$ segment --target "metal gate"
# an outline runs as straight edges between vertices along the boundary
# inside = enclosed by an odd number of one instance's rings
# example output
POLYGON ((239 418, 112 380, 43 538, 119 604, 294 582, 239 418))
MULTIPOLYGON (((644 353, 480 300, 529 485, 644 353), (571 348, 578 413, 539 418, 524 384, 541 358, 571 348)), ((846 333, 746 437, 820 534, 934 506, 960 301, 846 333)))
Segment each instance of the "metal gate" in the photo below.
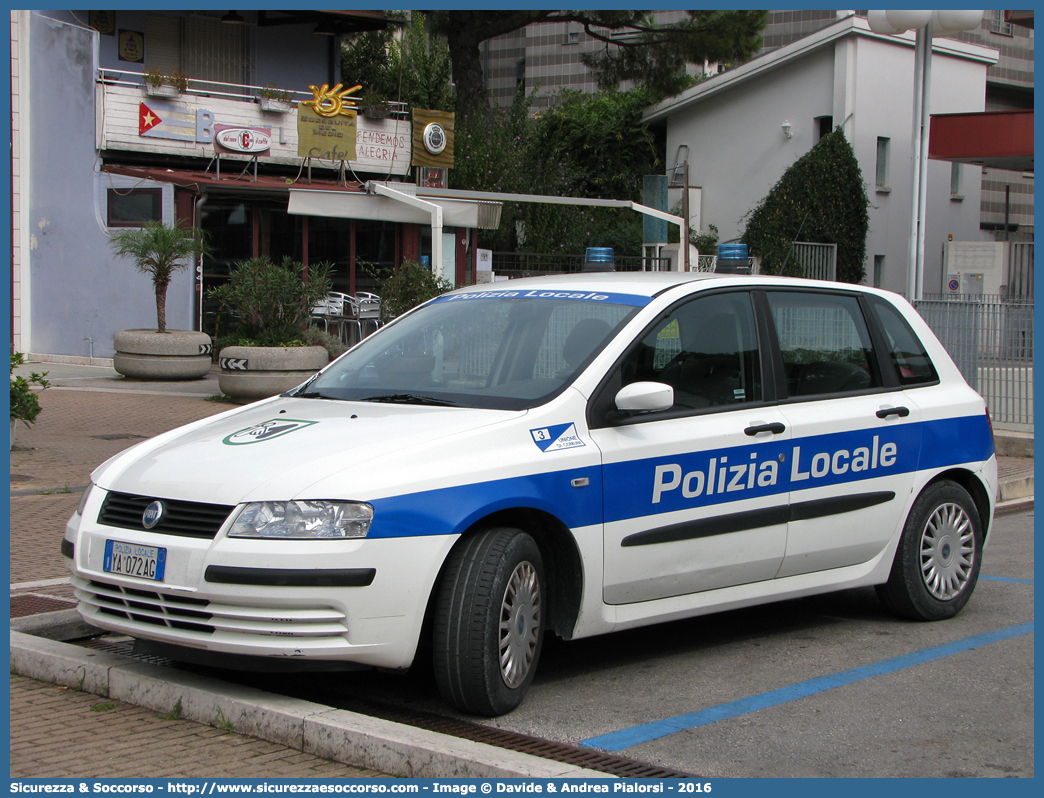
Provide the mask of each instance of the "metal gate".
POLYGON ((994 422, 1018 428, 1031 428, 1033 421, 1033 342, 1034 300, 1007 299, 997 295, 979 295, 972 297, 966 295, 955 297, 929 297, 914 303, 917 309, 944 346, 968 383, 985 398, 994 422))
POLYGON ((791 257, 802 267, 801 276, 807 279, 827 280, 832 281, 836 280, 837 244, 831 244, 800 242, 793 242, 791 257))

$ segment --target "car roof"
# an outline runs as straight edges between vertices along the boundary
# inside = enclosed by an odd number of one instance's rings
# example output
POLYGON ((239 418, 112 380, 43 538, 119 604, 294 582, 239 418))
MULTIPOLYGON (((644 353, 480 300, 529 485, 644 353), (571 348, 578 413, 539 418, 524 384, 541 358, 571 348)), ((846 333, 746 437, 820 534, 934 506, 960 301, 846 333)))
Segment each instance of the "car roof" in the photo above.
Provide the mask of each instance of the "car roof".
POLYGON ((740 286, 747 285, 805 287, 825 287, 864 290, 866 286, 832 282, 826 282, 797 278, 762 275, 743 275, 697 272, 580 272, 574 273, 529 277, 476 285, 457 289, 454 294, 487 292, 545 290, 587 292, 596 291, 654 297, 674 287, 701 282, 724 286, 740 286))

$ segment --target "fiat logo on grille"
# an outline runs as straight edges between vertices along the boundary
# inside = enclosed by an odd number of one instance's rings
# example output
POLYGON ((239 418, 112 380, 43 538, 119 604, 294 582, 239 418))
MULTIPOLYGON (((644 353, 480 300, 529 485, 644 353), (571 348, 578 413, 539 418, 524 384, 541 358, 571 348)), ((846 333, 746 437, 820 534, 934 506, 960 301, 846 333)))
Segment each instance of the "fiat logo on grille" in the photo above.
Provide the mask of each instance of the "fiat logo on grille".
POLYGON ((148 505, 143 513, 142 520, 143 527, 148 530, 153 529, 162 519, 165 513, 165 506, 161 501, 155 500, 148 505))

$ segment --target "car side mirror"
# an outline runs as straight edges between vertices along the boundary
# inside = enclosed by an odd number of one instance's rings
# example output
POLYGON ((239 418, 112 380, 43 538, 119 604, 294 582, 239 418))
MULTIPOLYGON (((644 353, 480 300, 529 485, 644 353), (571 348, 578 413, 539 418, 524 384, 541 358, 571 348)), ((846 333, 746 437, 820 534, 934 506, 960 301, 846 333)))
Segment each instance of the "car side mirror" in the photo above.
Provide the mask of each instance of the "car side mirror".
POLYGON ((651 382, 636 382, 625 386, 618 392, 615 398, 615 403, 618 410, 625 413, 642 413, 668 410, 674 406, 674 390, 672 386, 663 383, 651 382))

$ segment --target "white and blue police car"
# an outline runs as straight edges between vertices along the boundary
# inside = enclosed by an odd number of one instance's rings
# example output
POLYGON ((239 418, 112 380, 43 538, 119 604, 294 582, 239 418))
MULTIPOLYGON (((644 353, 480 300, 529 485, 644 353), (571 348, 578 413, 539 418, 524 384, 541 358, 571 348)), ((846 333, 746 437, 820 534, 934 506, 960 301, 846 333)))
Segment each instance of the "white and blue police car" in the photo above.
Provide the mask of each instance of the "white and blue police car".
POLYGON ((530 686, 546 632, 570 639, 783 599, 874 584, 889 609, 913 619, 940 620, 960 612, 975 587, 993 516, 998 471, 988 412, 916 311, 895 294, 853 285, 769 277, 665 273, 570 274, 465 288, 438 297, 380 329, 300 387, 283 395, 202 420, 131 447, 98 468, 62 541, 83 617, 94 626, 132 636, 150 652, 230 667, 407 669, 419 650, 432 651, 437 684, 449 704, 468 712, 495 716, 517 707, 530 686))

